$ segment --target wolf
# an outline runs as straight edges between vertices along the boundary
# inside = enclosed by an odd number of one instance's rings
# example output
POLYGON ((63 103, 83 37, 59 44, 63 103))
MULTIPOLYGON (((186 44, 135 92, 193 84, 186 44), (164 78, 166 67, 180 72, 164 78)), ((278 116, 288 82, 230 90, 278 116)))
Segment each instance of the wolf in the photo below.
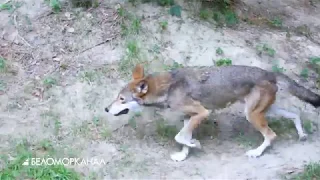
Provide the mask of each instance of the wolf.
POLYGON ((269 147, 276 137, 276 133, 269 127, 266 117, 280 116, 292 120, 294 124, 300 140, 306 140, 307 136, 302 127, 302 123, 298 114, 286 110, 275 104, 276 96, 280 87, 289 94, 293 95, 303 101, 312 105, 316 108, 320 106, 320 96, 308 89, 300 85, 286 75, 282 73, 271 72, 257 67, 240 65, 222 66, 218 67, 214 66, 183 67, 169 71, 150 74, 145 75, 143 65, 139 64, 134 67, 132 74, 132 80, 122 88, 113 102, 105 108, 105 111, 115 116, 119 116, 134 111, 144 106, 153 106, 163 108, 168 108, 180 112, 185 115, 184 126, 174 138, 176 142, 182 145, 182 151, 171 154, 171 159, 175 161, 182 161, 186 159, 189 153, 189 148, 201 148, 200 142, 192 137, 193 130, 198 127, 201 122, 207 119, 212 111, 225 108, 238 101, 244 105, 244 114, 246 118, 253 126, 257 130, 261 133, 264 139, 261 145, 246 152, 247 157, 260 157, 268 146, 269 147))

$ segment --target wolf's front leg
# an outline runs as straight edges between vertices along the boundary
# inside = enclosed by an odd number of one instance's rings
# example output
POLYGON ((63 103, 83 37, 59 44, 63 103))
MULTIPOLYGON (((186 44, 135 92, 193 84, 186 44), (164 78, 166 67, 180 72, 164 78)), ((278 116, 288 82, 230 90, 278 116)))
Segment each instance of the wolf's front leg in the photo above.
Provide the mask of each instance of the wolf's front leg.
POLYGON ((175 137, 176 142, 177 142, 183 145, 193 148, 201 148, 200 142, 198 140, 192 139, 192 133, 195 128, 198 127, 201 122, 208 117, 211 112, 200 105, 202 104, 196 104, 192 112, 190 109, 188 109, 190 114, 192 113, 196 113, 196 115, 191 116, 190 121, 186 122, 184 126, 180 131, 175 137))
MULTIPOLYGON (((172 153, 170 156, 173 161, 182 161, 186 159, 189 153, 190 148, 188 146, 184 145, 183 144, 182 150, 178 152, 172 153)), ((189 119, 185 119, 184 122, 184 127, 186 127, 188 125, 189 121, 189 119)), ((192 134, 191 137, 192 139, 192 134)))
POLYGON ((180 131, 175 137, 176 142, 177 142, 185 146, 193 148, 200 148, 201 150, 201 145, 199 141, 195 139, 192 139, 192 131, 189 131, 188 128, 190 125, 191 120, 185 120, 184 122, 184 126, 180 131))

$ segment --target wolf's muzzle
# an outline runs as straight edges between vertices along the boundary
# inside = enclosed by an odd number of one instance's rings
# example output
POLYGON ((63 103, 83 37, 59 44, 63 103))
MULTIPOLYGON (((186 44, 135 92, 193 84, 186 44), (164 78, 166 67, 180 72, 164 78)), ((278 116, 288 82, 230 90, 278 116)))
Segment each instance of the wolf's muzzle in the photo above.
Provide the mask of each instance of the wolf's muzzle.
POLYGON ((127 114, 129 111, 129 109, 127 108, 121 111, 117 114, 113 115, 115 116, 124 115, 122 114, 127 114))

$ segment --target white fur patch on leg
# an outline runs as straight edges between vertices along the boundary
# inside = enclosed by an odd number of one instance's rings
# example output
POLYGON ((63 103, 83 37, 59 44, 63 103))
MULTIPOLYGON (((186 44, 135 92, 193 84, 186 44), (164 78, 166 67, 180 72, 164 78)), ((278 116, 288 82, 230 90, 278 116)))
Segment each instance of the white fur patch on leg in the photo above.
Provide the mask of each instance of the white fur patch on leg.
POLYGON ((201 148, 201 145, 199 141, 195 139, 192 139, 192 133, 190 133, 187 131, 188 125, 190 121, 191 120, 185 119, 184 122, 184 126, 180 131, 175 137, 176 142, 180 144, 185 145, 192 148, 201 148))
POLYGON ((192 148, 196 147, 196 144, 193 144, 191 141, 191 137, 193 136, 188 133, 186 133, 186 134, 180 131, 175 137, 176 142, 181 144, 184 145, 185 145, 192 148))
POLYGON ((257 148, 255 149, 250 150, 246 152, 246 156, 254 158, 261 156, 265 149, 269 146, 270 146, 271 143, 270 140, 265 138, 264 142, 257 148))
POLYGON ((183 146, 182 150, 179 152, 172 153, 170 156, 173 161, 178 161, 176 162, 182 161, 186 159, 189 153, 189 147, 185 146, 183 146))

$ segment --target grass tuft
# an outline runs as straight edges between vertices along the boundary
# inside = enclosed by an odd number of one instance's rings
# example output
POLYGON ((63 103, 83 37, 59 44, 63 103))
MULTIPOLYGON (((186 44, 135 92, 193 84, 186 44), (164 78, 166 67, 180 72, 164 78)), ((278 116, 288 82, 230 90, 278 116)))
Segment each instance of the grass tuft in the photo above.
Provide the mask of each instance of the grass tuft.
POLYGON ((61 11, 62 6, 60 0, 45 0, 46 3, 51 7, 52 11, 56 13, 61 11))
POLYGON ((2 73, 6 72, 7 68, 7 64, 6 59, 0 56, 0 73, 2 73))
POLYGON ((257 45, 256 48, 258 55, 261 56, 262 54, 266 54, 271 57, 274 57, 276 53, 275 49, 274 49, 268 45, 266 44, 259 44, 261 45, 257 45))
POLYGON ((156 131, 159 136, 166 139, 170 139, 174 138, 177 133, 178 133, 178 128, 177 130, 176 126, 172 125, 167 125, 164 120, 165 119, 160 119, 156 121, 156 131))
POLYGON ((82 7, 84 8, 97 7, 99 6, 99 1, 97 0, 69 0, 73 7, 82 7))
POLYGON ((295 180, 319 180, 320 178, 320 163, 318 162, 314 163, 311 163, 305 166, 304 171, 298 174, 292 178, 290 179, 295 180))
POLYGON ((227 66, 232 65, 232 60, 228 58, 223 58, 221 59, 220 59, 216 61, 215 62, 215 66, 227 66))

